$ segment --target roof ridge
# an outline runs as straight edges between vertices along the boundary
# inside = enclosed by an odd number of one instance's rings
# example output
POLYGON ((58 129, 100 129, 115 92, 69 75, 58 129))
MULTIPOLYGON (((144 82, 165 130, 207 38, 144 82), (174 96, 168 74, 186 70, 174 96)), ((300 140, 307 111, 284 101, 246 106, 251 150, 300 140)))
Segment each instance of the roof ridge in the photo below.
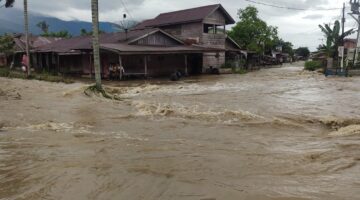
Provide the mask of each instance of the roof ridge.
POLYGON ((221 6, 221 4, 211 4, 213 5, 209 5, 197 7, 191 8, 180 10, 173 11, 162 13, 161 13, 156 17, 152 19, 155 19, 161 15, 170 14, 181 12, 187 11, 194 10, 202 8, 217 6, 221 6))

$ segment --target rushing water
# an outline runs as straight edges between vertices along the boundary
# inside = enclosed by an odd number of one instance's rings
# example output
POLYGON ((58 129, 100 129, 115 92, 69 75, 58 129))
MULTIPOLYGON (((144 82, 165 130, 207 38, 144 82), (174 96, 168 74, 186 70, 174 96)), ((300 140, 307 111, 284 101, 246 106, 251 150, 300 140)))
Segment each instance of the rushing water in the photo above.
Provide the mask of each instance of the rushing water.
POLYGON ((124 99, 119 102, 96 97, 87 97, 82 93, 86 86, 80 83, 68 85, 0 78, 0 199, 57 199, 82 199, 181 200, 243 200, 293 200, 316 199, 336 200, 341 199, 352 200, 360 197, 360 78, 324 77, 315 73, 303 72, 300 63, 279 68, 266 69, 244 75, 206 76, 191 78, 175 83, 158 80, 143 82, 106 83, 108 91, 124 99))

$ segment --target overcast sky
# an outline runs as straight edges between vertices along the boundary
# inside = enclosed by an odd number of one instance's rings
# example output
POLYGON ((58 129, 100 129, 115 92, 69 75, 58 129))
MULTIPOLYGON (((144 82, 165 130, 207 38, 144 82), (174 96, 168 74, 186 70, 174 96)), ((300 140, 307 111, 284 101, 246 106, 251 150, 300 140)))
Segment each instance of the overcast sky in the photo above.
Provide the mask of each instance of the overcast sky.
MULTIPOLYGON (((221 3, 237 21, 237 10, 251 4, 259 9, 260 15, 268 24, 278 27, 280 36, 284 39, 292 42, 296 47, 303 46, 307 46, 314 50, 321 42, 322 37, 317 24, 329 23, 341 18, 341 10, 323 11, 319 11, 316 9, 327 8, 341 8, 344 0, 298 0, 294 1, 286 0, 257 0, 260 2, 264 2, 283 6, 308 9, 305 11, 298 11, 276 8, 250 3, 243 0, 99 0, 100 6, 100 21, 118 22, 125 11, 123 2, 127 8, 130 17, 136 20, 141 20, 155 17, 160 13, 200 6, 211 4, 221 3)), ((90 0, 29 0, 29 9, 30 11, 60 18, 64 20, 80 20, 91 21, 90 4, 90 0)), ((347 16, 347 27, 351 28, 355 27, 355 21, 349 16, 347 16)), ((17 0, 16 7, 21 9, 22 5, 22 0, 17 0)))

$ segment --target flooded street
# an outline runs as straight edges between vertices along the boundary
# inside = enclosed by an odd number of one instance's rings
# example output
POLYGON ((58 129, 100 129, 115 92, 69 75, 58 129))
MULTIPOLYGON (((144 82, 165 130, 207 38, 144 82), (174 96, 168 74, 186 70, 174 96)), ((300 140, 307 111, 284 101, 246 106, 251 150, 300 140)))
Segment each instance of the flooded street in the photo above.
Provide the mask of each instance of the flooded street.
POLYGON ((0 78, 0 199, 13 200, 23 199, 30 200, 46 199, 57 200, 117 199, 146 200, 302 200, 312 199, 337 200, 352 200, 360 197, 360 77, 343 78, 335 77, 326 78, 319 74, 302 71, 303 62, 277 68, 267 69, 243 75, 206 76, 191 78, 175 83, 161 81, 106 83, 108 90, 125 100, 113 101, 97 97, 87 97, 83 92, 86 85, 79 83, 68 85, 43 82, 0 78))

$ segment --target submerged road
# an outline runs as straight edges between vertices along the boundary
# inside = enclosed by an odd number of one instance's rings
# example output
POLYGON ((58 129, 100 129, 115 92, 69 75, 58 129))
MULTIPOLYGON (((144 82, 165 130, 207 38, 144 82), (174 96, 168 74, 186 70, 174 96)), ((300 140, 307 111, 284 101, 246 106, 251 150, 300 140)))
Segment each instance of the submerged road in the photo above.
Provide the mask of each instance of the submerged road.
POLYGON ((344 78, 334 77, 326 78, 318 74, 302 71, 301 62, 279 68, 265 69, 244 75, 200 76, 175 83, 160 81, 107 83, 107 90, 121 97, 125 101, 113 101, 97 97, 86 97, 83 92, 86 85, 78 83, 68 85, 43 82, 0 78, 0 200, 72 199, 81 200, 93 199, 100 200, 124 199, 139 200, 269 200, 353 200, 360 197, 360 77, 344 78))

